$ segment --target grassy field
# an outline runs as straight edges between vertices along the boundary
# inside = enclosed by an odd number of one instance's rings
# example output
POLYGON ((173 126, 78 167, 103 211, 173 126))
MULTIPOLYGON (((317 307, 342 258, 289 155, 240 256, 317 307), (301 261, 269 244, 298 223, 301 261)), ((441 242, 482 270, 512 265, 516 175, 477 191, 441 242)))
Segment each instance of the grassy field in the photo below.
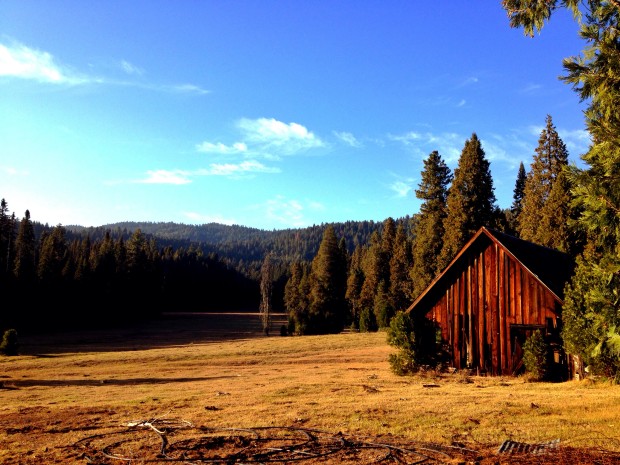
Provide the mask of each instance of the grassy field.
MULTIPOLYGON (((477 458, 447 455, 433 463, 547 463, 496 455, 497 448, 506 440, 535 444, 559 439, 562 447, 620 451, 620 387, 598 382, 530 383, 520 378, 474 377, 462 373, 399 377, 390 372, 388 358, 393 349, 386 344, 385 333, 297 337, 265 336, 259 332, 257 315, 187 315, 121 331, 71 333, 46 338, 33 336, 21 337, 22 356, 0 358, 0 464, 120 463, 124 462, 100 455, 93 460, 93 450, 103 450, 106 437, 112 444, 130 425, 142 422, 141 428, 170 431, 181 424, 191 431, 194 446, 205 438, 206 428, 244 430, 254 428, 279 427, 266 430, 286 436, 314 429, 349 438, 371 438, 375 441, 464 447, 478 452, 477 458), (83 442, 99 434, 101 439, 83 442)), ((140 436, 125 440, 123 457, 133 457, 132 463, 153 463, 157 457, 147 457, 146 449, 156 447, 140 436)), ((342 456, 316 458, 310 463, 346 463, 342 456)), ((184 463, 206 463, 204 455, 183 461, 177 457, 174 461, 184 463)), ((607 456, 598 463, 617 463, 607 456)), ((572 463, 554 458, 553 463, 572 463)))

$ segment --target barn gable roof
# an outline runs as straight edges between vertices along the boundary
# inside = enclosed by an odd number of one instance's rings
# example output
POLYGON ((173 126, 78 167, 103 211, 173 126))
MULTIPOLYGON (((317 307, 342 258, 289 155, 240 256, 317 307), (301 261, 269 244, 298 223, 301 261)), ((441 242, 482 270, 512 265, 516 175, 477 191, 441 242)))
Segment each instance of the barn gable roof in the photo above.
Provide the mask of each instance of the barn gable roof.
POLYGON ((482 227, 463 247, 448 265, 429 285, 416 299, 406 311, 410 312, 419 307, 430 300, 434 300, 445 292, 443 284, 459 270, 459 265, 466 263, 467 252, 482 246, 489 241, 498 245, 528 272, 533 276, 546 288, 550 291, 560 304, 563 304, 563 294, 564 286, 571 276, 574 268, 574 261, 568 254, 511 236, 488 228, 482 227))

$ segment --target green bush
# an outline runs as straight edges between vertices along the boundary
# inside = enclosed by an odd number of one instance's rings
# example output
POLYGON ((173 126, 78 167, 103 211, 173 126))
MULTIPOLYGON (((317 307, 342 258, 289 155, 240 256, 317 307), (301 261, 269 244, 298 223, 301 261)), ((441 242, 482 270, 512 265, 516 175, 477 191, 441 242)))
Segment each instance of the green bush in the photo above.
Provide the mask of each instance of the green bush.
POLYGON ((523 348, 524 353, 523 358, 523 362, 527 373, 535 380, 543 380, 548 378, 550 365, 549 362, 549 346, 545 340, 541 330, 537 330, 525 341, 523 348))
POLYGON ((374 310, 367 307, 362 310, 360 314, 359 327, 360 332, 375 332, 378 330, 378 326, 375 315, 374 310))
POLYGON ((424 317, 415 318, 409 313, 400 311, 392 318, 387 333, 387 340, 388 344, 399 349, 398 354, 394 354, 389 357, 390 366, 393 372, 398 375, 403 375, 416 372, 425 365, 434 366, 442 362, 442 355, 439 349, 435 324, 424 317))
POLYGON ((4 355, 11 356, 18 355, 19 343, 18 345, 17 331, 14 329, 9 329, 4 332, 2 340, 0 344, 0 353, 3 353, 4 355))

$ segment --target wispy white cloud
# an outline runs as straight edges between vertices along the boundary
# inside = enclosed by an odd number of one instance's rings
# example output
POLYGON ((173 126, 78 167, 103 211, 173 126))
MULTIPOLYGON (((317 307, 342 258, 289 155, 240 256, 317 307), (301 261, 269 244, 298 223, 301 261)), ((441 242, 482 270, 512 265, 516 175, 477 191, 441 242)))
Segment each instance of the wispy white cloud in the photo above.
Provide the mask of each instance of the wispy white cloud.
POLYGON ((357 148, 362 147, 362 144, 352 133, 348 132, 341 132, 333 131, 333 134, 340 140, 349 146, 357 148))
POLYGON ((281 196, 277 196, 277 197, 266 202, 266 213, 267 217, 281 224, 284 224, 296 227, 300 227, 304 225, 303 207, 299 201, 295 200, 287 200, 281 196))
POLYGON ((0 44, 0 76, 6 76, 23 79, 32 80, 44 83, 59 84, 81 84, 87 82, 89 79, 83 76, 79 76, 68 69, 58 64, 50 53, 31 48, 18 43, 15 43, 10 45, 0 44))
POLYGON ((196 145, 196 150, 200 152, 224 155, 243 155, 244 158, 278 160, 283 156, 292 155, 327 146, 321 139, 303 125, 296 123, 285 123, 272 118, 247 119, 243 118, 235 124, 240 133, 240 140, 230 145, 220 142, 214 142, 206 140, 196 145))
POLYGON ((387 139, 397 142, 402 143, 412 151, 416 157, 426 158, 432 151, 437 150, 444 160, 448 163, 454 163, 459 159, 465 140, 470 136, 464 137, 455 133, 446 133, 434 134, 430 132, 421 132, 411 131, 406 133, 398 135, 389 134, 387 139))
POLYGON ((285 123, 272 118, 247 119, 243 118, 237 124, 244 135, 244 139, 249 143, 258 145, 265 149, 271 148, 276 149, 281 153, 291 154, 310 149, 322 147, 325 145, 322 140, 304 126, 295 122, 285 123))
POLYGON ((275 167, 269 167, 255 160, 247 160, 236 164, 232 163, 219 164, 215 163, 210 165, 209 168, 202 169, 195 171, 195 175, 200 176, 232 176, 236 177, 253 173, 279 173, 281 170, 275 167))
POLYGON ((255 160, 247 160, 236 164, 232 163, 221 164, 213 163, 207 168, 203 168, 191 171, 183 170, 148 170, 146 179, 134 181, 135 183, 148 184, 164 184, 181 185, 193 182, 192 178, 206 176, 221 176, 233 178, 238 178, 248 176, 254 173, 279 173, 281 169, 274 167, 269 167, 255 160))
POLYGON ((460 100, 456 106, 458 107, 462 107, 466 105, 466 101, 467 100, 464 99, 460 100))
POLYGON ((129 75, 142 75, 144 74, 144 70, 140 67, 136 66, 125 60, 122 60, 120 64, 120 65, 124 72, 128 74, 129 75))
POLYGON ((248 148, 246 144, 242 142, 238 142, 228 146, 222 143, 213 143, 206 141, 196 145, 196 149, 200 152, 222 154, 234 154, 243 153, 247 152, 248 148))
POLYGON ((459 88, 472 85, 477 83, 479 82, 479 78, 475 76, 471 76, 465 79, 457 85, 457 88, 459 88))
POLYGON ((193 84, 189 84, 184 84, 169 86, 162 87, 178 93, 195 94, 200 95, 205 95, 210 93, 210 91, 202 88, 199 86, 193 84))
POLYGON ((191 183, 191 180, 189 179, 190 173, 186 171, 178 170, 169 171, 165 170, 149 170, 147 173, 147 178, 143 180, 137 181, 138 183, 151 184, 166 184, 181 185, 191 183))
POLYGON ((310 223, 306 216, 310 212, 322 212, 326 210, 325 206, 322 203, 312 200, 287 199, 284 195, 278 195, 258 204, 253 205, 251 208, 262 216, 270 224, 276 224, 282 227, 290 227, 295 228, 308 226, 310 223))
POLYGON ((564 130, 558 129, 558 132, 561 138, 565 143, 570 154, 576 157, 586 153, 589 149, 592 143, 591 134, 586 130, 564 130))
POLYGON ((533 94, 541 90, 543 85, 531 83, 519 91, 523 94, 533 94))
MULTIPOLYGON (((128 80, 118 80, 85 73, 80 73, 67 66, 59 64, 52 54, 15 42, 8 44, 0 44, 0 76, 34 81, 45 84, 62 85, 79 85, 98 84, 114 86, 136 87, 153 91, 203 95, 208 94, 208 91, 194 84, 187 84, 174 85, 139 82, 128 80)), ((144 70, 124 60, 120 60, 119 66, 128 76, 138 76, 143 74, 144 70)))
POLYGON ((396 193, 396 197, 405 197, 412 191, 413 187, 412 183, 407 182, 400 180, 396 180, 390 185, 390 189, 396 193))

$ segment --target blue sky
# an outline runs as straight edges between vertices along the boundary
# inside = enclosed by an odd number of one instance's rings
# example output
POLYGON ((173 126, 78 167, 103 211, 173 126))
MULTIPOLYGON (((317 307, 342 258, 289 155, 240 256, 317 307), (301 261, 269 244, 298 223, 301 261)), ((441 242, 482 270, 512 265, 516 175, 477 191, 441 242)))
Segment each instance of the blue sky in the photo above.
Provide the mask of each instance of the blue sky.
POLYGON ((520 161, 528 168, 548 113, 577 165, 589 142, 583 119, 584 105, 570 86, 559 81, 563 58, 579 54, 584 45, 569 14, 560 11, 536 38, 525 37, 521 30, 511 29, 499 0, 391 1, 206 1, 50 1, 2 0, 0 9, 0 194, 19 218, 29 208, 32 218, 43 223, 94 226, 121 221, 169 221, 192 224, 215 222, 269 229, 295 228, 331 222, 396 218, 417 213, 420 203, 415 197, 424 159, 436 149, 453 170, 466 140, 476 133, 490 162, 499 207, 509 207, 520 161))

